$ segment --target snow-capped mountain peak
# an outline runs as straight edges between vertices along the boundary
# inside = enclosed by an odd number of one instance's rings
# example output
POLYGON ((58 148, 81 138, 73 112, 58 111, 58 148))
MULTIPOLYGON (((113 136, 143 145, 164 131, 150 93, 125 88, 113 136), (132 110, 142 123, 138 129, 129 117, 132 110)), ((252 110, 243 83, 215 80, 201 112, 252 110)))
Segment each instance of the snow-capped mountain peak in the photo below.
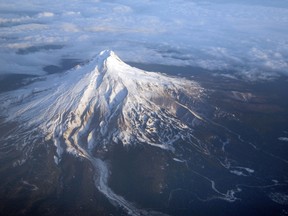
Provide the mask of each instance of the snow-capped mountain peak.
POLYGON ((66 151, 78 154, 79 146, 90 151, 100 144, 106 148, 106 144, 112 141, 124 144, 132 144, 136 142, 143 142, 166 149, 173 149, 172 143, 180 137, 175 131, 181 131, 188 126, 179 120, 179 108, 188 110, 192 118, 202 120, 196 111, 191 109, 191 104, 199 102, 203 94, 203 90, 198 83, 182 79, 165 76, 159 73, 147 72, 130 66, 123 62, 113 51, 105 50, 87 64, 73 69, 63 74, 50 76, 43 81, 32 84, 24 90, 11 92, 4 97, 8 115, 7 119, 19 120, 19 130, 24 132, 28 130, 40 130, 46 140, 52 139, 57 149, 57 158, 61 158, 61 154, 66 151), (25 122, 25 127, 21 124, 21 122, 25 122))
POLYGON ((26 149, 23 159, 15 163, 22 164, 33 147, 47 141, 52 141, 56 148, 54 159, 57 164, 61 161, 62 155, 66 152, 90 160, 99 174, 95 183, 99 190, 105 194, 109 199, 115 201, 130 212, 134 208, 121 197, 113 193, 107 185, 108 171, 104 162, 99 158, 114 145, 134 145, 141 144, 150 145, 173 151, 174 144, 185 140, 193 143, 196 149, 206 154, 206 149, 193 135, 193 125, 200 121, 205 121, 198 112, 200 108, 201 99, 204 94, 203 90, 198 83, 184 79, 166 76, 159 73, 147 72, 130 66, 123 62, 113 51, 105 50, 85 65, 77 67, 63 74, 47 76, 45 80, 36 82, 25 89, 4 93, 1 109, 7 113, 6 120, 17 121, 16 127, 7 134, 7 139, 17 144, 17 149, 26 149))

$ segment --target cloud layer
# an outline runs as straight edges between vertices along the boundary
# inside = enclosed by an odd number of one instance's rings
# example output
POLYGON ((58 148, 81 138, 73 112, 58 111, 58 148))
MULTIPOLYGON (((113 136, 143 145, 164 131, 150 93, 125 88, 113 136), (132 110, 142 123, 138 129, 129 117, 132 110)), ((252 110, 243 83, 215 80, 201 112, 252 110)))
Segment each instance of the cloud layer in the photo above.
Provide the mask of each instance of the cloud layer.
POLYGON ((49 65, 58 65, 63 58, 79 59, 85 61, 104 49, 112 49, 126 61, 149 63, 159 63, 171 65, 185 65, 198 66, 209 69, 229 69, 238 71, 249 75, 263 73, 272 75, 283 74, 288 74, 288 0, 262 1, 254 0, 248 1, 208 0, 204 2, 199 0, 192 1, 186 0, 141 0, 137 1, 127 0, 115 1, 109 0, 57 0, 52 2, 45 0, 23 0, 17 3, 6 0, 0 2, 0 62, 1 66, 0 73, 19 73, 44 74, 43 67, 49 65))

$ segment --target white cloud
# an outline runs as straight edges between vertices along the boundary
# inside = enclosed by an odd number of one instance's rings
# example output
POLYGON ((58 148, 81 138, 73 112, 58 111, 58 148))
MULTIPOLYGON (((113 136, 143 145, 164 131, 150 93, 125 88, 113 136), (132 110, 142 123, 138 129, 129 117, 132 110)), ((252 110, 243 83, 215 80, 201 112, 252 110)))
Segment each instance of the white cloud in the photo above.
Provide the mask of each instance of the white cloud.
POLYGON ((48 26, 44 24, 32 23, 25 24, 24 22, 24 24, 15 26, 2 27, 1 30, 0 37, 3 35, 9 35, 13 36, 15 33, 17 37, 19 34, 24 35, 32 35, 36 33, 38 33, 38 31, 41 31, 48 28, 48 26))
MULTIPOLYGON (((63 49, 54 52, 54 57, 42 63, 58 64, 52 60, 66 56, 88 58, 96 54, 102 49, 113 49, 127 61, 139 61, 149 63, 155 63, 199 66, 211 69, 230 69, 242 71, 243 74, 252 73, 267 73, 267 71, 278 73, 288 73, 288 67, 287 63, 288 53, 287 29, 288 23, 288 5, 283 4, 281 0, 276 0, 272 2, 244 1, 236 0, 232 1, 218 0, 213 1, 165 0, 152 1, 146 0, 95 1, 91 0, 83 1, 70 1, 66 0, 58 1, 52 4, 47 0, 43 0, 40 5, 38 0, 24 0, 17 4, 7 0, 3 0, 0 4, 1 9, 9 11, 1 17, 0 22, 1 27, 0 39, 6 43, 0 45, 0 52, 5 54, 5 59, 13 58, 17 65, 34 65, 42 62, 34 58, 27 58, 25 63, 17 64, 23 56, 12 55, 17 49, 32 46, 39 46, 47 44, 64 44, 63 49), (12 38, 7 41, 1 38, 12 38), (9 53, 5 51, 11 49, 9 53)), ((37 53, 39 58, 46 58, 47 49, 37 53)))
POLYGON ((54 13, 50 12, 42 12, 37 15, 38 18, 49 17, 53 17, 54 15, 54 13))
POLYGON ((31 44, 26 42, 27 43, 23 42, 19 42, 21 43, 9 43, 5 46, 8 48, 13 49, 21 49, 26 48, 31 46, 31 44))
POLYGON ((81 15, 81 12, 77 11, 78 12, 74 11, 67 11, 63 13, 63 15, 68 16, 77 16, 81 15))
POLYGON ((61 26, 62 30, 66 31, 67 32, 79 32, 80 30, 75 24, 71 23, 63 23, 61 26))
POLYGON ((123 5, 119 5, 112 8, 113 12, 118 13, 127 13, 132 12, 132 8, 128 6, 123 5))
POLYGON ((0 24, 9 23, 14 23, 25 22, 31 20, 32 18, 28 16, 21 16, 23 17, 11 18, 1 18, 0 16, 0 24))

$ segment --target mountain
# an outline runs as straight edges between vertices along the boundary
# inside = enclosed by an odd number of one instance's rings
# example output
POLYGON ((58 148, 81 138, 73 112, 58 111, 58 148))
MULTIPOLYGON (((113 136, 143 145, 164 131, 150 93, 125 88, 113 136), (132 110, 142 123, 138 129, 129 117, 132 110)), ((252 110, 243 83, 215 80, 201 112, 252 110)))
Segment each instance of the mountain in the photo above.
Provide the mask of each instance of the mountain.
MULTIPOLYGON (((92 163, 99 175, 95 183, 99 190, 105 194, 108 198, 130 211, 134 209, 123 198, 113 193, 107 185, 108 175, 108 169, 105 164, 100 158, 115 144, 128 145, 134 145, 142 143, 173 151, 173 143, 182 140, 194 139, 192 131, 187 123, 189 118, 192 125, 204 120, 196 112, 187 107, 188 103, 196 107, 204 94, 203 90, 198 83, 181 79, 176 79, 156 73, 143 71, 129 66, 119 59, 114 52, 106 50, 100 53, 95 59, 83 66, 79 66, 65 74, 48 77, 44 80, 10 95, 5 98, 5 109, 4 113, 8 113, 8 120, 16 120, 20 122, 17 127, 7 133, 7 139, 17 143, 17 148, 26 152, 33 151, 34 144, 41 138, 52 141, 57 148, 54 157, 56 165, 61 161, 63 152, 87 159, 92 163)), ((25 153, 20 160, 15 160, 14 165, 21 165, 30 155, 25 153)), ((203 148, 196 143, 196 148, 203 148)))
MULTIPOLYGON (((110 204, 118 209, 112 214, 147 215, 177 214, 189 215, 183 210, 170 210, 175 209, 188 209, 189 202, 198 202, 197 209, 210 201, 217 214, 218 209, 215 200, 227 203, 237 203, 241 200, 243 188, 248 187, 254 188, 257 178, 268 173, 255 174, 259 158, 276 156, 261 149, 244 132, 244 136, 236 130, 243 131, 243 125, 229 109, 225 110, 216 105, 211 98, 216 90, 205 88, 198 82, 178 77, 172 77, 164 74, 144 71, 127 65, 112 51, 106 50, 90 61, 62 74, 55 74, 44 77, 25 87, 17 90, 3 93, 0 98, 2 115, 0 121, 1 137, 1 174, 9 176, 1 182, 2 187, 0 193, 4 194, 13 191, 14 196, 4 199, 3 202, 29 196, 31 201, 23 206, 25 214, 42 211, 47 204, 51 210, 53 203, 45 199, 50 196, 70 200, 66 196, 73 193, 65 191, 65 185, 74 185, 75 196, 72 203, 94 203, 95 196, 89 193, 100 193, 109 204, 99 204, 97 211, 101 209, 107 215, 111 208, 110 204), (54 174, 46 178, 53 186, 45 190, 45 184, 39 180, 50 173, 54 174), (36 171, 33 176, 23 174, 21 170, 36 171), (25 189, 7 189, 8 184, 15 184, 14 188, 27 188, 25 189), (35 168, 35 162, 41 164, 42 168, 35 168), (77 198, 77 193, 83 195, 82 200, 77 198), (21 184, 15 180, 21 176, 21 184), (15 176, 11 175, 11 170, 15 170, 15 176), (90 191, 84 191, 86 186, 90 191), (19 194, 21 190, 27 191, 19 194)), ((233 100, 253 100, 253 94, 232 91, 233 100)), ((271 199, 286 199, 284 193, 266 192, 271 199)), ((282 186, 279 180, 273 182, 264 181, 261 187, 269 185, 274 189, 282 186)), ((287 164, 286 160, 278 157, 276 164, 287 164)), ((59 214, 60 207, 46 214, 59 214)))

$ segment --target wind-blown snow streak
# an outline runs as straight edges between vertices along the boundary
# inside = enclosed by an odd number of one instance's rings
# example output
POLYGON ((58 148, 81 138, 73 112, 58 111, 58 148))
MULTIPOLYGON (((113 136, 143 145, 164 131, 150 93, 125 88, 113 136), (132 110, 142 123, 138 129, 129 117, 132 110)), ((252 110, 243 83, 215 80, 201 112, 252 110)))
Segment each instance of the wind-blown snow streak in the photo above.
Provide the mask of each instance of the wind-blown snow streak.
POLYGON ((204 144, 200 143, 193 135, 193 130, 179 116, 179 108, 188 109, 194 119, 193 124, 203 120, 196 110, 191 107, 187 108, 186 103, 196 105, 204 94, 203 90, 196 82, 168 77, 157 73, 147 72, 131 67, 123 62, 111 51, 103 51, 94 59, 84 66, 79 66, 61 75, 52 75, 39 82, 33 84, 24 89, 6 93, 0 97, 3 105, 1 109, 2 113, 6 113, 5 122, 17 122, 17 126, 8 131, 3 141, 7 143, 1 147, 1 152, 5 146, 9 149, 9 142, 18 143, 17 149, 28 149, 27 155, 22 158, 28 157, 35 144, 43 139, 53 142, 56 147, 56 153, 54 157, 56 163, 61 162, 62 154, 66 152, 88 159, 96 170, 95 181, 96 187, 108 197, 111 202, 121 206, 133 215, 141 214, 133 205, 120 196, 115 194, 107 185, 109 174, 106 164, 99 157, 97 149, 109 149, 110 144, 120 143, 124 144, 143 143, 169 150, 173 150, 173 143, 181 139, 190 142, 197 150, 206 154, 207 150, 204 144))

